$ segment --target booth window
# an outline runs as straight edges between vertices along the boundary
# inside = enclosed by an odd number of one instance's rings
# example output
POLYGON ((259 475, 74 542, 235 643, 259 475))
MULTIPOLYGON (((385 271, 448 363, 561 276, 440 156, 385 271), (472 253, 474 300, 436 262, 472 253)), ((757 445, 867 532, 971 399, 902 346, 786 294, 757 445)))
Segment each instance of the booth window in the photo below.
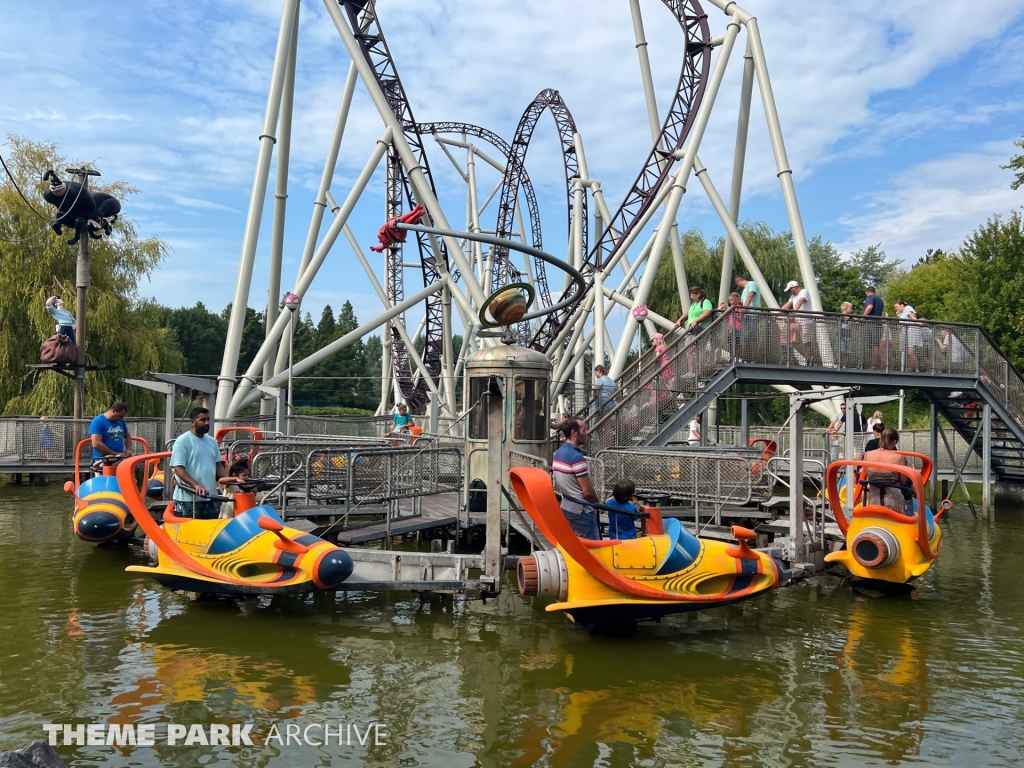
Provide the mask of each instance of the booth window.
POLYGON ((515 380, 514 395, 514 440, 518 442, 543 442, 548 439, 549 427, 547 420, 547 380, 542 378, 528 378, 516 376, 515 380))
POLYGON ((473 440, 484 440, 488 439, 487 420, 487 400, 483 395, 487 392, 489 376, 471 377, 469 381, 469 395, 467 406, 470 410, 468 421, 468 439, 473 440))

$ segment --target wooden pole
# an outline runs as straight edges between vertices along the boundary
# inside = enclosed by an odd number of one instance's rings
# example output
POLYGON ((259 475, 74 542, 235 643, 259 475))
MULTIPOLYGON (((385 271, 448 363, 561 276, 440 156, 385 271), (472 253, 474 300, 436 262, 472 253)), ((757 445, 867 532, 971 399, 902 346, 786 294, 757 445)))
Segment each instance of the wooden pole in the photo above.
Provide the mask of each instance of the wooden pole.
MULTIPOLYGON (((76 273, 76 319, 77 365, 75 371, 73 417, 78 420, 83 418, 85 390, 86 339, 87 331, 87 290, 90 285, 89 246, 90 235, 86 226, 81 233, 78 245, 78 253, 76 273)), ((78 177, 85 191, 88 192, 90 176, 100 176, 98 171, 82 168, 69 168, 65 170, 78 177)))

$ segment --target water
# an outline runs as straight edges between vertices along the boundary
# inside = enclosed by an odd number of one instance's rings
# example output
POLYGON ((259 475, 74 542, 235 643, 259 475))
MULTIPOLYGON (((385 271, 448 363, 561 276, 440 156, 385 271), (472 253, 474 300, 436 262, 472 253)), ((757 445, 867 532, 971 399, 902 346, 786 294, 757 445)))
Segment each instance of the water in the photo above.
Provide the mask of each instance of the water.
POLYGON ((76 766, 446 766, 862 766, 866 765, 1015 766, 1024 763, 1024 610, 1019 583, 1024 527, 1020 514, 1006 511, 989 527, 957 507, 946 524, 945 551, 912 597, 874 599, 856 595, 839 578, 823 576, 735 607, 682 616, 642 627, 633 639, 591 637, 529 600, 507 592, 496 604, 435 599, 429 606, 405 595, 275 599, 241 605, 192 603, 122 569, 139 556, 129 551, 100 549, 77 541, 70 532, 68 499, 56 483, 43 489, 0 485, 0 561, 5 582, 0 592, 0 749, 16 748, 44 735, 43 723, 254 723, 259 734, 291 724, 383 724, 380 746, 361 746, 349 731, 350 746, 247 746, 59 747, 67 761, 76 766))

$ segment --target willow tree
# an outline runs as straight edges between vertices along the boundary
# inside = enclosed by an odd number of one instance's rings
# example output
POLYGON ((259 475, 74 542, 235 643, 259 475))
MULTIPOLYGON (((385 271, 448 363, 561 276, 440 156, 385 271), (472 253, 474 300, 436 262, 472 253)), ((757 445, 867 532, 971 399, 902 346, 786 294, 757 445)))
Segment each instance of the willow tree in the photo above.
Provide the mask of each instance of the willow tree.
MULTIPOLYGON (((44 308, 47 296, 62 295, 69 311, 76 312, 76 275, 77 247, 66 245, 67 234, 56 236, 44 217, 52 216, 53 209, 42 200, 43 174, 52 167, 63 175, 67 164, 54 145, 9 135, 9 149, 4 158, 11 175, 31 206, 22 199, 7 173, 0 175, 0 314, 0 406, 5 414, 71 415, 73 400, 72 381, 56 372, 28 370, 27 365, 38 362, 40 343, 54 333, 54 321, 44 308)), ((137 377, 148 370, 179 371, 182 362, 171 331, 160 327, 158 306, 138 295, 138 282, 147 277, 166 255, 167 246, 156 237, 140 239, 130 218, 122 217, 114 224, 112 236, 90 241, 91 286, 88 292, 87 364, 116 366, 116 370, 87 373, 85 413, 99 413, 116 398, 127 402, 134 416, 162 413, 161 395, 119 383, 122 378, 137 377)), ((95 179, 90 188, 118 197, 127 213, 132 209, 128 198, 138 191, 125 183, 95 179)))

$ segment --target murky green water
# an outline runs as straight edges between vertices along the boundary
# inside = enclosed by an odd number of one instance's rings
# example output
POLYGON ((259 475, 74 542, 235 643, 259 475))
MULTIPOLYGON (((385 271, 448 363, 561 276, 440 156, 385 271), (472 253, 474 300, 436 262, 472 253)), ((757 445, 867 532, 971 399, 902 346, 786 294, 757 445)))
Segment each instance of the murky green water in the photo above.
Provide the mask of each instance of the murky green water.
POLYGON ((350 746, 252 746, 60 747, 73 766, 327 766, 360 765, 510 766, 837 765, 1015 766, 1024 763, 1024 598, 1020 587, 1024 524, 1019 513, 1005 513, 990 527, 958 508, 949 516, 945 551, 912 598, 869 599, 855 595, 838 579, 827 575, 728 609, 681 616, 641 628, 634 639, 593 638, 527 600, 508 594, 496 604, 435 599, 430 606, 400 595, 274 600, 240 605, 192 603, 122 569, 138 556, 126 550, 102 550, 75 540, 70 529, 68 500, 56 484, 45 488, 0 487, 0 749, 15 748, 44 735, 42 723, 254 723, 257 734, 288 725, 384 723, 384 746, 361 746, 349 731, 350 746))

